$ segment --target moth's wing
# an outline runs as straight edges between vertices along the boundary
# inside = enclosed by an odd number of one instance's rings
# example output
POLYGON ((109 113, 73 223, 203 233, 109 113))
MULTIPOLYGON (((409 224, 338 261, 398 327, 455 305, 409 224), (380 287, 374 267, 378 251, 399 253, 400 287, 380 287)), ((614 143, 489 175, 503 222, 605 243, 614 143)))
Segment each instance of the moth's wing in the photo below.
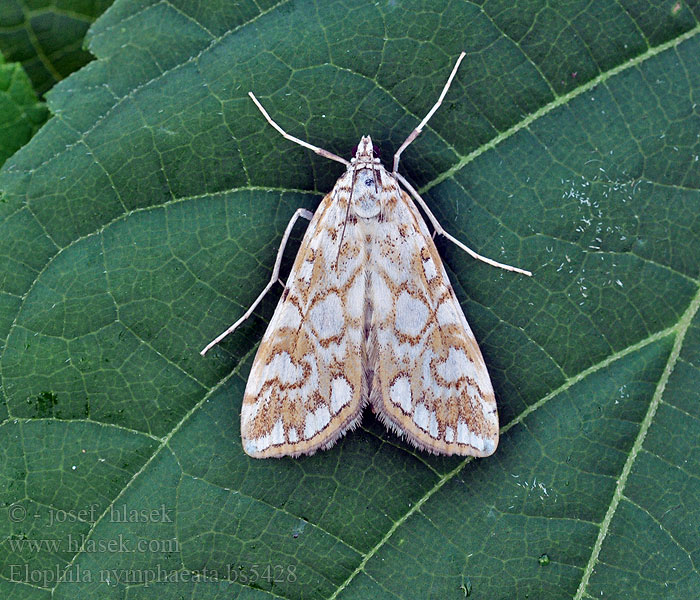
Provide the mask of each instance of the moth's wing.
POLYGON ((354 223, 347 223, 340 257, 338 251, 349 195, 349 186, 345 175, 323 200, 310 223, 291 271, 284 291, 257 352, 245 390, 241 416, 241 431, 244 451, 251 456, 258 458, 305 455, 329 447, 350 428, 359 424, 364 399, 361 356, 364 345, 364 319, 366 248, 354 223))
POLYGON ((368 299, 372 312, 368 349, 373 375, 370 391, 370 401, 379 417, 386 425, 418 447, 434 453, 468 455, 481 457, 491 455, 497 447, 499 434, 497 409, 492 385, 480 350, 452 288, 436 248, 424 222, 412 201, 397 185, 397 192, 387 207, 385 219, 378 223, 370 257, 368 299))

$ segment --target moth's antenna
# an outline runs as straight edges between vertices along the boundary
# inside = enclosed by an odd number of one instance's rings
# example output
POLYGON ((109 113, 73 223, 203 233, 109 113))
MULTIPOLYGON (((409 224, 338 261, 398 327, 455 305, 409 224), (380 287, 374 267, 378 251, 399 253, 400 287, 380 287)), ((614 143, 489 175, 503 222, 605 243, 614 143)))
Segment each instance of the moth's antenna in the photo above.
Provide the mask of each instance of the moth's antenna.
POLYGON ((443 101, 445 96, 466 53, 463 51, 458 58, 456 63, 436 103, 425 117, 420 123, 411 133, 401 146, 394 156, 393 169, 393 174, 397 174, 400 156, 405 149, 421 132, 423 128, 439 107, 443 101))
POLYGON ((287 133, 274 121, 272 119, 264 108, 260 103, 252 92, 248 92, 248 94, 270 125, 274 128, 285 138, 313 151, 322 156, 349 166, 350 162, 324 149, 312 145, 287 133))

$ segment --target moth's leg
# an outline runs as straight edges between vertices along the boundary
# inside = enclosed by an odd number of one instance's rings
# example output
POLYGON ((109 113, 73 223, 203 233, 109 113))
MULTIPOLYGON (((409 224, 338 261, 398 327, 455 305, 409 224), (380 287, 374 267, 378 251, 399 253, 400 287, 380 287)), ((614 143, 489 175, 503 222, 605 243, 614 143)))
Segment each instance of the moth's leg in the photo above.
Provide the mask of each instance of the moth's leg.
POLYGON ((272 119, 264 108, 260 103, 252 92, 248 92, 248 94, 271 126, 277 130, 283 137, 304 147, 309 149, 322 156, 349 166, 350 162, 324 149, 312 145, 287 133, 274 121, 272 119))
POLYGON ((240 326, 250 316, 266 294, 279 279, 279 273, 281 262, 285 247, 294 225, 299 218, 302 217, 308 220, 312 219, 314 213, 302 208, 300 208, 295 211, 286 228, 278 251, 271 278, 265 288, 249 308, 244 315, 226 330, 209 343, 200 353, 203 356, 214 346, 240 326))
POLYGON ((393 167, 393 174, 397 174, 400 155, 405 149, 421 132, 423 128, 439 107, 443 101, 461 62, 466 54, 465 52, 462 52, 458 58, 456 63, 436 103, 425 117, 420 123, 411 133, 403 143, 394 156, 393 167))
POLYGON ((425 202, 418 193, 404 177, 398 173, 393 174, 398 180, 405 187, 426 213, 434 228, 435 232, 445 237, 466 252, 471 256, 476 259, 496 267, 530 276, 532 276, 532 272, 501 263, 480 255, 468 247, 444 230, 425 202))

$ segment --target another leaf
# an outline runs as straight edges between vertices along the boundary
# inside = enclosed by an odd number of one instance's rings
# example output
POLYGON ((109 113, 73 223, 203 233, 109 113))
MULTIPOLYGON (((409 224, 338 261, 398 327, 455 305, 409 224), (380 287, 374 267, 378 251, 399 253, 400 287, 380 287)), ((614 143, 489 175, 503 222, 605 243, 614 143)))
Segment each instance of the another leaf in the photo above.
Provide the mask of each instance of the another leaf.
POLYGON ((3 58, 0 54, 0 165, 17 150, 25 144, 46 120, 49 115, 45 105, 38 101, 29 81, 20 64, 14 63, 6 65, 3 58))
POLYGON ((4 0, 0 5, 0 51, 11 61, 21 62, 28 74, 37 92, 42 95, 56 83, 89 62, 93 58, 83 47, 83 40, 90 25, 114 0, 57 0, 50 2, 31 0, 4 0))

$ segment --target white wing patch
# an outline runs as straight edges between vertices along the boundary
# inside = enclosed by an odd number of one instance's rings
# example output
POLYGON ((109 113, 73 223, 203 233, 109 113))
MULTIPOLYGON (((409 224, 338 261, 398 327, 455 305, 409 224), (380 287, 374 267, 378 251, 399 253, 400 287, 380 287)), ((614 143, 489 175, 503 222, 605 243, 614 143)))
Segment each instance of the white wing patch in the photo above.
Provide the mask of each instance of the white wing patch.
POLYGON ((417 337, 426 326, 429 315, 429 311, 426 305, 421 299, 412 297, 405 289, 399 295, 395 302, 395 324, 397 332, 413 337, 417 337))
POLYGON ((309 312, 309 320, 319 340, 326 340, 340 336, 345 322, 343 304, 337 293, 331 292, 326 297, 319 300, 309 312))

